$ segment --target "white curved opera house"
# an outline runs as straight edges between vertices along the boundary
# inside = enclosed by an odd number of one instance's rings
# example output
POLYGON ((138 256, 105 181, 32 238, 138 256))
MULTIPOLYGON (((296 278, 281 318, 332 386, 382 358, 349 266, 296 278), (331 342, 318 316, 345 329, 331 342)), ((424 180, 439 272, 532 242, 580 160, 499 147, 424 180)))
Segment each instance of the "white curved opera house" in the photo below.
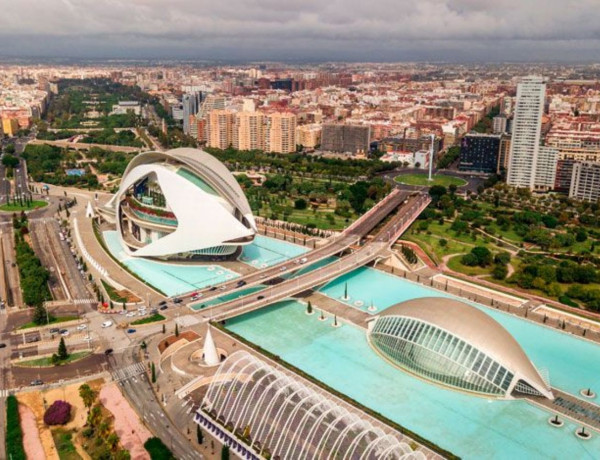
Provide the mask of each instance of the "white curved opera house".
POLYGON ((231 256, 237 254, 241 246, 251 243, 254 239, 257 229, 248 201, 236 179, 220 161, 202 150, 189 148, 179 148, 161 152, 146 152, 138 155, 128 165, 123 175, 119 189, 114 197, 107 205, 107 211, 114 213, 118 235, 124 249, 131 256, 169 259, 185 259, 220 256, 231 256))

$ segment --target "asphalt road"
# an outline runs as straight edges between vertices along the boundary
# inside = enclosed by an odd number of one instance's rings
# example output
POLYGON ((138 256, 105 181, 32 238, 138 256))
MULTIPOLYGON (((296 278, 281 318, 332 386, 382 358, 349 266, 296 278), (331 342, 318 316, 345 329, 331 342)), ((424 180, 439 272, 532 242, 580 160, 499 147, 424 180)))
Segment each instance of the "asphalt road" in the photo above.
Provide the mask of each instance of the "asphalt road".
POLYGON ((383 200, 374 208, 355 222, 340 235, 330 240, 326 245, 280 263, 221 284, 196 291, 178 297, 184 300, 190 299, 193 293, 200 296, 199 300, 191 303, 200 304, 212 298, 218 297, 259 284, 263 284, 295 271, 341 252, 353 244, 357 243, 397 207, 407 199, 410 194, 394 191, 383 200))
POLYGON ((337 261, 293 279, 288 279, 275 286, 271 286, 259 292, 237 298, 231 301, 219 304, 201 312, 208 311, 212 318, 220 319, 241 314, 311 289, 339 276, 366 264, 383 255, 382 251, 386 250, 391 242, 395 241, 401 232, 420 214, 422 207, 428 203, 422 196, 413 196, 400 209, 398 213, 379 230, 374 239, 363 246, 350 255, 341 258, 337 261))
MULTIPOLYGON (((147 427, 168 446, 178 460, 198 460, 204 457, 194 449, 186 437, 178 431, 163 409, 162 405, 156 398, 146 374, 141 374, 120 381, 121 389, 129 402, 143 420, 147 427)), ((113 354, 109 359, 110 365, 113 370, 126 367, 139 361, 138 355, 139 345, 136 344, 123 352, 113 354)))
POLYGON ((6 177, 6 167, 0 164, 0 204, 6 204, 8 199, 11 193, 11 185, 10 181, 6 177))

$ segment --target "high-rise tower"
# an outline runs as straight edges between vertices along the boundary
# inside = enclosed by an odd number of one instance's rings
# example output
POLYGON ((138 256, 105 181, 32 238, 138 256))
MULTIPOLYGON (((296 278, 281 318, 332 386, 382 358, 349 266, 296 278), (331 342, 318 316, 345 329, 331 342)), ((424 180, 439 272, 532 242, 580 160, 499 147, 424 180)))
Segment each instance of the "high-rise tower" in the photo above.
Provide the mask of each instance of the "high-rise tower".
POLYGON ((536 189, 536 179, 540 144, 541 124, 544 106, 546 87, 541 76, 529 76, 524 78, 517 88, 517 98, 514 115, 507 180, 508 184, 517 187, 523 187, 532 190, 536 189))

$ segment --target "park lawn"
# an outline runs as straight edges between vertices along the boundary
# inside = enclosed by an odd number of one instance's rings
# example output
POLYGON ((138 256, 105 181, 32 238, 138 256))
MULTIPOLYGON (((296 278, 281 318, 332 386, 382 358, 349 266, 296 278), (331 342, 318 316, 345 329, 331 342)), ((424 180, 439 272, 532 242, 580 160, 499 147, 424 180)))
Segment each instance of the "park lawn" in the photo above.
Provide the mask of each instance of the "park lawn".
POLYGON ((432 181, 428 181, 428 174, 424 173, 415 173, 413 174, 405 174, 397 176, 394 180, 399 183, 416 186, 427 186, 440 185, 448 188, 451 185, 462 186, 468 183, 460 178, 438 174, 434 175, 432 181))
MULTIPOLYGON (((318 209, 314 213, 312 209, 308 208, 303 210, 293 209, 291 213, 286 219, 287 222, 295 223, 301 225, 315 224, 317 229, 326 230, 335 230, 342 229, 351 223, 357 218, 354 214, 348 218, 348 222, 346 222, 346 218, 335 214, 333 209, 318 209), (333 220, 330 220, 326 217, 329 215, 333 216, 333 220)), ((260 211, 260 215, 267 217, 271 216, 272 210, 267 206, 263 206, 260 211)), ((283 218, 283 215, 278 215, 278 218, 283 218)))
POLYGON ((441 263, 444 256, 455 254, 460 254, 469 252, 474 245, 468 245, 436 234, 428 235, 425 231, 417 234, 413 233, 408 234, 405 238, 418 244, 430 255, 434 255, 434 258, 437 263, 441 263), (446 246, 442 246, 439 241, 445 238, 447 242, 446 246))
MULTIPOLYGON (((13 365, 20 367, 52 367, 56 365, 52 364, 50 356, 42 358, 37 358, 30 360, 13 363, 13 365)), ((82 359, 92 354, 91 350, 84 350, 86 351, 81 351, 70 353, 67 358, 55 366, 57 366, 68 364, 82 359)))
POLYGON ((57 452, 60 460, 81 460, 81 456, 77 452, 72 440, 73 432, 63 429, 52 430, 52 435, 57 452))
POLYGON ((11 204, 5 204, 0 207, 0 211, 12 212, 16 212, 32 210, 41 208, 47 206, 48 202, 40 200, 33 200, 29 205, 11 204))
POLYGON ((37 327, 40 327, 48 325, 58 324, 70 321, 77 320, 79 317, 75 315, 69 315, 65 316, 60 316, 58 317, 50 316, 50 320, 49 323, 37 324, 32 321, 27 323, 23 325, 18 328, 19 330, 37 327))
POLYGON ((517 234, 511 226, 508 230, 502 230, 495 222, 489 225, 490 229, 493 230, 493 235, 497 237, 501 237, 509 243, 514 243, 512 244, 518 245, 523 242, 522 237, 517 234))
POLYGON ((448 260, 447 265, 451 270, 470 276, 487 275, 491 273, 492 266, 483 268, 478 266, 472 267, 464 265, 461 262, 462 255, 456 255, 448 260))
POLYGON ((153 314, 153 315, 133 321, 130 325, 139 325, 151 323, 165 320, 164 316, 158 313, 153 314))

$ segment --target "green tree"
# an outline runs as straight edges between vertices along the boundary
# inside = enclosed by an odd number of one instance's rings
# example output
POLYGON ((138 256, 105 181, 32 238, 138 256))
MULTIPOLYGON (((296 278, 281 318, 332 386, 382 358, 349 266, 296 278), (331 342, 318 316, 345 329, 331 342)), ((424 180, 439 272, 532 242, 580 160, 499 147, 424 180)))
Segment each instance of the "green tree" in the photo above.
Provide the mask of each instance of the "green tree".
POLYGON ((10 168, 14 168, 19 165, 19 159, 16 157, 12 155, 7 153, 2 158, 2 163, 5 167, 10 168))
POLYGON ((307 310, 306 310, 308 314, 311 314, 313 311, 312 305, 310 301, 309 301, 307 305, 307 310))
POLYGON ((91 388, 88 384, 84 384, 79 387, 79 394, 85 406, 88 410, 88 415, 90 412, 90 410, 96 400, 97 392, 91 388))
POLYGON ((299 198, 294 201, 294 208, 298 210, 305 210, 307 207, 307 202, 306 200, 302 198, 299 198))
POLYGON ((106 443, 108 447, 109 447, 111 451, 115 449, 118 445, 119 441, 119 438, 117 434, 113 432, 114 433, 109 434, 106 440, 106 443))
POLYGON ((152 362, 151 365, 151 381, 152 383, 156 383, 156 371, 154 362, 152 362))
POLYGON ((197 436, 197 440, 198 444, 202 445, 204 440, 204 437, 203 432, 200 426, 201 425, 197 425, 197 429, 196 432, 197 436))
POLYGON ((229 460, 230 456, 230 450, 228 445, 224 444, 222 447, 221 452, 221 460, 229 460))
POLYGON ((492 275, 494 279, 500 280, 504 280, 506 277, 508 273, 508 269, 507 269, 506 265, 502 265, 498 264, 496 265, 495 265, 492 271, 492 275))
POLYGON ((175 328, 175 336, 178 337, 179 337, 179 332, 178 323, 176 323, 175 328))
POLYGON ((69 356, 64 339, 62 336, 59 343, 57 355, 60 360, 66 360, 69 356))
POLYGON ((40 305, 36 307, 35 307, 32 320, 37 325, 42 325, 47 323, 49 319, 48 313, 45 307, 44 307, 40 305))

